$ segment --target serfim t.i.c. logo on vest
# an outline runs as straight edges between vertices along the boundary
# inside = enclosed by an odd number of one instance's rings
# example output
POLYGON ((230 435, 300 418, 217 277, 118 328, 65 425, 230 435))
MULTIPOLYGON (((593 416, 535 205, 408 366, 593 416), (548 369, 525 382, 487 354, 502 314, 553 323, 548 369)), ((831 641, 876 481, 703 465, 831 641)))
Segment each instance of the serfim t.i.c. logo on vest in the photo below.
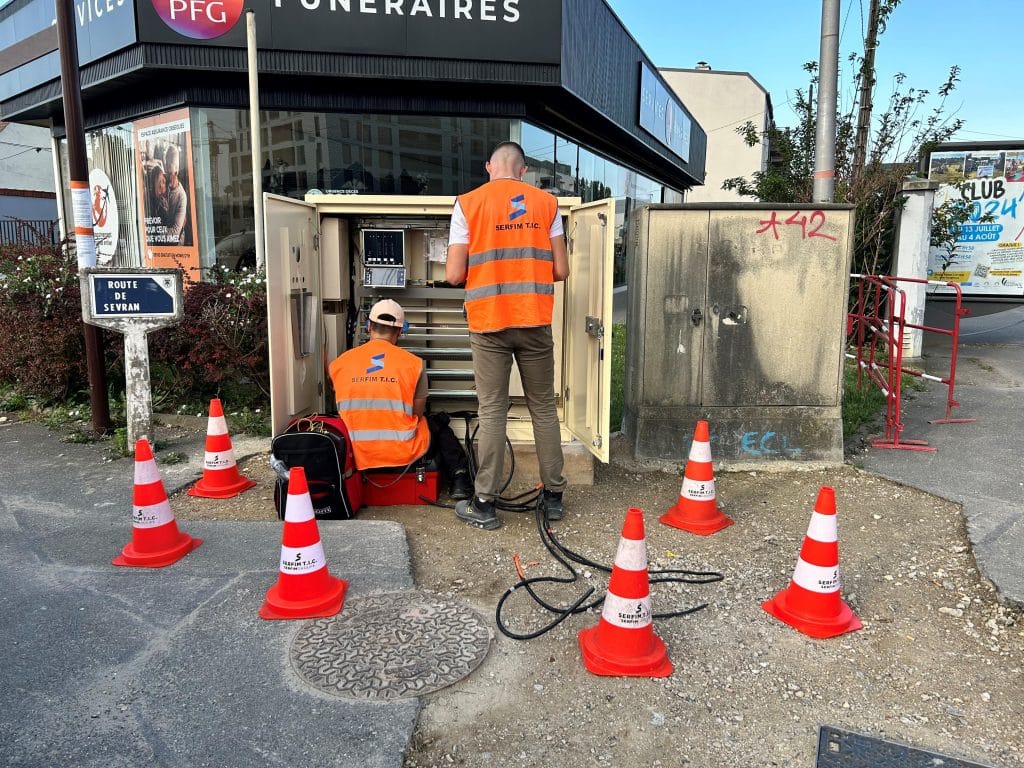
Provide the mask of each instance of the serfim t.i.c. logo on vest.
POLYGON ((525 200, 525 195, 521 194, 510 199, 510 210, 508 218, 510 222, 527 213, 527 208, 525 200))
POLYGON ((225 34, 231 30, 239 20, 243 7, 243 0, 151 0, 154 9, 167 26, 182 35, 190 38, 203 40, 215 38, 225 34))
POLYGON ((371 365, 366 369, 366 373, 369 374, 383 370, 384 366, 384 360, 385 354, 381 353, 371 356, 371 365))

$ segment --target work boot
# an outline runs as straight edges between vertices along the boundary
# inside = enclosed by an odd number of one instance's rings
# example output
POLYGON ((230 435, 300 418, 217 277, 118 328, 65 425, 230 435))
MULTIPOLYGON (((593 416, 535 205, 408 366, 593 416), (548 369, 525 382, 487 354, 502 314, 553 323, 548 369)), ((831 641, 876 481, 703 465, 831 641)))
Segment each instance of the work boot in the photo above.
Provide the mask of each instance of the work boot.
POLYGON ((450 480, 449 487, 449 494, 452 499, 459 500, 464 500, 469 499, 473 496, 474 490, 474 485, 467 469, 463 469, 454 473, 450 480))
POLYGON ((493 530, 500 527, 501 523, 495 511, 493 502, 477 497, 471 500, 458 501, 455 509, 457 517, 475 526, 488 530, 493 530))
POLYGON ((552 522, 562 520, 564 513, 562 497, 562 492, 555 492, 544 489, 538 499, 538 507, 543 514, 546 521, 552 522))

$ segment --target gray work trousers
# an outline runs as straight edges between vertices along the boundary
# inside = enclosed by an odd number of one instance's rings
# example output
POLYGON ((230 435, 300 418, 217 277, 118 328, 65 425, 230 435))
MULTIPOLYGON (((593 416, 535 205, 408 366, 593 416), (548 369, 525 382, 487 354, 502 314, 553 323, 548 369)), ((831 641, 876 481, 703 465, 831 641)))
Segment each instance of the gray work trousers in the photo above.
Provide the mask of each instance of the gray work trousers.
POLYGON ((498 494, 504 479, 505 447, 509 401, 509 378, 514 357, 520 372, 525 398, 531 417, 541 480, 548 491, 562 492, 567 485, 562 473, 564 464, 554 390, 554 364, 552 331, 550 325, 526 328, 512 328, 496 332, 470 334, 475 383, 479 405, 478 463, 475 485, 477 496, 492 501, 498 494))

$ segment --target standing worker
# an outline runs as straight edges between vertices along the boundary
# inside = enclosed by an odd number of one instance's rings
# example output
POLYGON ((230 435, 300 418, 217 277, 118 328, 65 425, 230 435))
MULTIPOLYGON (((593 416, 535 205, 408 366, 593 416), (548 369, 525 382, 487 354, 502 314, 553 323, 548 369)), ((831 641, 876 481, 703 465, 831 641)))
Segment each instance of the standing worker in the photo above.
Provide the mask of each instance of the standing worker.
POLYGON ((517 363, 532 424, 543 490, 537 502, 547 521, 563 518, 562 497, 566 484, 555 399, 552 321, 555 281, 566 280, 569 270, 563 226, 555 197, 522 181, 527 168, 522 147, 514 142, 503 142, 495 148, 486 166, 490 182, 458 198, 453 211, 445 277, 451 285, 466 284, 465 304, 479 408, 479 456, 474 498, 455 505, 458 518, 490 531, 502 525, 494 509, 503 473, 507 423, 509 377, 513 360, 517 363))
POLYGON ((443 473, 449 484, 449 495, 455 499, 469 499, 473 494, 466 456, 448 424, 447 413, 424 415, 428 393, 427 376, 423 359, 397 345, 398 338, 406 326, 403 307, 391 299, 383 299, 371 307, 368 324, 369 341, 345 352, 331 363, 329 370, 340 416, 348 428, 357 469, 408 466, 426 454, 439 455, 443 473))

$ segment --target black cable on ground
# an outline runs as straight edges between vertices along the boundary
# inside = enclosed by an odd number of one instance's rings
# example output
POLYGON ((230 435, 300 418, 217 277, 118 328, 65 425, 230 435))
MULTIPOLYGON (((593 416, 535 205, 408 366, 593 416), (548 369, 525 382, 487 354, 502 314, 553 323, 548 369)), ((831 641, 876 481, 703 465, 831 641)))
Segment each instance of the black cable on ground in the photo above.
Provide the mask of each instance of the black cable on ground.
MULTIPOLYGON (((571 550, 560 542, 549 525, 544 522, 542 513, 538 508, 536 515, 538 529, 542 542, 557 562, 570 572, 570 576, 562 577, 553 576, 525 578, 520 571, 521 580, 508 588, 499 600, 495 613, 496 624, 502 633, 513 639, 532 639, 545 634, 573 614, 585 612, 597 607, 603 603, 604 597, 586 603, 595 590, 591 587, 581 596, 565 606, 552 605, 537 594, 534 585, 542 583, 572 584, 579 580, 579 575, 570 562, 610 573, 612 568, 585 557, 571 550), (512 631, 504 622, 502 612, 507 600, 518 590, 525 590, 540 607, 556 616, 551 622, 534 631, 523 633, 512 631)), ((723 581, 724 575, 718 572, 677 569, 649 571, 649 584, 675 583, 698 584, 708 584, 723 581)), ((671 618, 692 614, 708 606, 707 602, 693 607, 662 613, 652 614, 653 619, 671 618)))

